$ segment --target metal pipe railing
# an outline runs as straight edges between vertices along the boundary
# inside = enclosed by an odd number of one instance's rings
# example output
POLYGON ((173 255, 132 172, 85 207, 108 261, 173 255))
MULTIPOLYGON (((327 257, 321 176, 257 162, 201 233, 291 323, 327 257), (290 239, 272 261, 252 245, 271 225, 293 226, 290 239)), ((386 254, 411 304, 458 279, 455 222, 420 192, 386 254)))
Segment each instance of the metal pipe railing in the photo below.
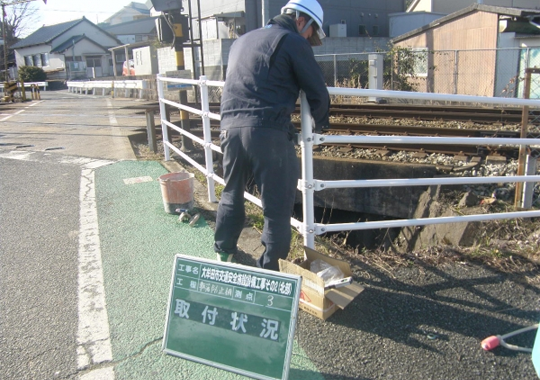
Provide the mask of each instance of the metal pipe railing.
MULTIPOLYGON (((481 177, 455 177, 363 180, 337 180, 327 181, 314 178, 313 163, 313 146, 325 143, 360 144, 364 143, 423 144, 437 144, 535 146, 540 146, 540 139, 524 138, 486 138, 383 136, 341 136, 314 134, 312 130, 312 120, 305 94, 300 96, 301 112, 301 133, 299 137, 301 152, 302 176, 298 183, 298 189, 302 192, 303 222, 291 217, 291 224, 304 236, 304 245, 314 249, 315 236, 329 232, 420 226, 449 223, 473 222, 502 219, 533 217, 540 217, 540 210, 515 212, 430 218, 367 222, 326 224, 316 223, 314 215, 314 192, 328 189, 452 185, 492 183, 529 183, 540 182, 540 175, 481 177)), ((171 149, 207 176, 209 201, 215 202, 214 180, 224 185, 224 180, 213 172, 212 150, 222 153, 220 147, 213 144, 211 140, 210 119, 220 120, 220 115, 209 112, 208 87, 223 87, 224 82, 209 81, 203 76, 198 80, 162 77, 158 75, 158 89, 165 154, 165 159, 169 161, 171 149), (164 98, 163 85, 167 82, 189 84, 199 86, 201 95, 201 109, 199 110, 164 98), (199 115, 203 122, 203 140, 166 120, 166 105, 199 115), (205 151, 205 167, 199 164, 171 143, 168 138, 167 126, 201 144, 205 151)), ((475 96, 359 89, 329 87, 329 94, 346 96, 447 101, 507 106, 540 107, 538 100, 495 98, 475 96)), ((246 192, 245 198, 261 207, 261 200, 246 192)))

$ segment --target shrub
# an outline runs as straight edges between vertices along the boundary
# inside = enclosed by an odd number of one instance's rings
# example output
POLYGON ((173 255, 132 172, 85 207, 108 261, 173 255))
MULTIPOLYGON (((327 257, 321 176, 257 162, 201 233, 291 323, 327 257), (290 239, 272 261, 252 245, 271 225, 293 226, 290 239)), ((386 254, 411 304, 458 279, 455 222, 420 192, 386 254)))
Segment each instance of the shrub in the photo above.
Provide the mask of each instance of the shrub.
POLYGON ((19 79, 25 82, 41 82, 46 80, 47 76, 45 72, 42 68, 33 66, 23 66, 18 69, 18 73, 19 79))

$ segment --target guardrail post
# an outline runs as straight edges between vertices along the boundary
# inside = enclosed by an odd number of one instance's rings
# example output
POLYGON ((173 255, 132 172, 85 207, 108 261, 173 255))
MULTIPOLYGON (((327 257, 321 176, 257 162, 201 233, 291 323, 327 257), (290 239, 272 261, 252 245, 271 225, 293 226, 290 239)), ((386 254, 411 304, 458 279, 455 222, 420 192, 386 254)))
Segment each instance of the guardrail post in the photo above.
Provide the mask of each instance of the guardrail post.
MULTIPOLYGON (((519 157, 517 175, 521 176, 525 175, 525 168, 527 156, 527 152, 528 148, 524 145, 520 145, 519 150, 519 157)), ((528 130, 529 110, 529 106, 523 106, 522 115, 522 122, 521 127, 520 138, 527 138, 528 130)), ((524 187, 522 182, 516 183, 515 194, 514 207, 520 207, 524 202, 524 196, 523 191, 524 187)), ((523 95, 523 99, 530 99, 531 82, 532 74, 531 69, 527 68, 526 71, 523 95)))
POLYGON ((146 80, 142 80, 141 89, 139 91, 139 99, 143 99, 143 93, 147 91, 148 85, 148 81, 146 80))
MULTIPOLYGON (((533 202, 534 190, 536 183, 532 182, 524 182, 523 185, 523 197, 521 207, 525 209, 531 209, 533 202)), ((537 158, 532 156, 531 154, 528 154, 526 159, 525 170, 525 175, 535 175, 537 170, 537 158)))
POLYGON ((168 134, 168 130, 167 126, 164 121, 169 121, 165 120, 167 113, 165 103, 163 103, 164 95, 163 83, 164 82, 160 81, 161 74, 158 73, 156 83, 157 87, 158 97, 160 112, 160 116, 162 132, 164 149, 165 161, 170 160, 170 149, 168 145, 169 141, 168 134))
POLYGON ((148 144, 151 149, 152 149, 153 153, 157 153, 156 133, 155 128, 155 120, 153 110, 149 109, 148 108, 145 112, 147 127, 148 144))
POLYGON ((20 82, 21 88, 21 99, 22 101, 26 101, 26 95, 25 84, 23 80, 21 78, 20 82))
POLYGON ((337 87, 338 85, 338 78, 337 61, 337 55, 335 54, 333 55, 334 73, 334 86, 337 87))
POLYGON ((300 100, 301 107, 300 111, 301 115, 301 140, 300 142, 302 155, 301 159, 302 171, 302 176, 300 181, 300 185, 302 193, 303 221, 301 227, 304 238, 304 245, 313 249, 315 248, 315 222, 314 213, 313 160, 313 138, 312 125, 309 105, 305 93, 301 91, 300 100))
POLYGON ((206 175, 207 179, 208 195, 211 202, 217 202, 215 194, 215 189, 213 175, 214 174, 213 167, 212 148, 211 150, 212 139, 211 134, 210 119, 208 115, 210 111, 209 106, 208 86, 206 82, 206 76, 201 76, 200 79, 201 107, 202 113, 203 135, 205 143, 204 149, 205 151, 206 175))

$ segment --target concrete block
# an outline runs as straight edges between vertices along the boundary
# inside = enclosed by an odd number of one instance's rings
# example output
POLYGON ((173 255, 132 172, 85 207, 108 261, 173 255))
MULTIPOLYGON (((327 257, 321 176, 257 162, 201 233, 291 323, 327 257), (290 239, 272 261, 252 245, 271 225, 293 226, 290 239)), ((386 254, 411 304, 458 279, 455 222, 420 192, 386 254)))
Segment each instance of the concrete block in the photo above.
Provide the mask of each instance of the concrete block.
MULTIPOLYGON (((415 211, 420 196, 426 189, 418 186, 410 187, 396 187, 329 189, 316 192, 314 197, 315 205, 324 208, 335 209, 400 218, 410 218, 415 211)), ((436 168, 430 165, 406 164, 399 164, 379 161, 355 160, 323 157, 314 157, 314 178, 324 180, 344 180, 398 178, 431 178, 436 175, 436 168)), ((301 201, 299 196, 297 202, 301 201)))

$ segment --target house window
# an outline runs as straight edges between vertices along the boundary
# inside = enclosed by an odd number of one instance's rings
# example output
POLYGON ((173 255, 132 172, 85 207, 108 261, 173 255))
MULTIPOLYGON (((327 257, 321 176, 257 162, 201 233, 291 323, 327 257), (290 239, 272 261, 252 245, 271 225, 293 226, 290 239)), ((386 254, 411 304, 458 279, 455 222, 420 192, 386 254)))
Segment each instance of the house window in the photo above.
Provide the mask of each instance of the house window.
POLYGON ((101 56, 88 56, 87 55, 86 60, 87 67, 101 67, 101 56))
POLYGON ((427 76, 428 72, 428 52, 427 48, 411 48, 412 52, 414 55, 414 71, 415 75, 420 76, 427 76))
POLYGON ((372 36, 378 36, 379 34, 379 27, 378 25, 374 25, 372 28, 372 36))
POLYGON ((27 66, 31 66, 35 65, 33 63, 33 57, 31 56, 26 56, 24 57, 25 65, 27 66))
POLYGON ((365 25, 359 25, 359 35, 362 36, 367 35, 367 30, 365 25))
POLYGON ((41 56, 41 60, 43 68, 44 67, 49 66, 49 58, 48 53, 43 53, 39 56, 41 56))
POLYGON ((39 54, 37 54, 33 56, 34 66, 41 67, 42 67, 41 55, 39 54))

